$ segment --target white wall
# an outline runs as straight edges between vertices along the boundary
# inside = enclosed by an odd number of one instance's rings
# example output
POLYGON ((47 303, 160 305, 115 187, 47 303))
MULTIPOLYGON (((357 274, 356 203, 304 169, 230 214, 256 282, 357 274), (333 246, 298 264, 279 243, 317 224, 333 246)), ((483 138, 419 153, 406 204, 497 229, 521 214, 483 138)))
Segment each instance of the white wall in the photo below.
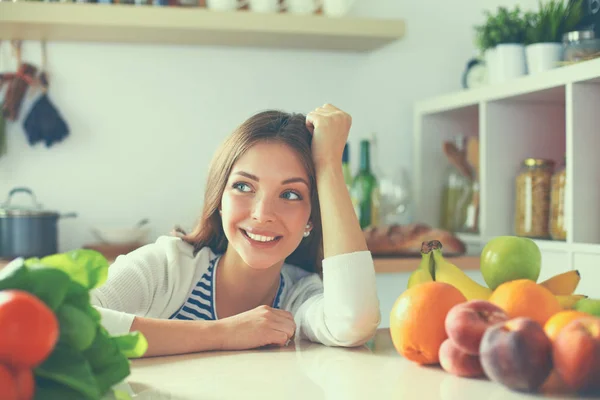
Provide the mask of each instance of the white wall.
MULTIPOLYGON (((89 232, 91 227, 129 225, 144 217, 150 218, 154 237, 169 231, 175 223, 190 228, 200 212, 207 165, 217 145, 241 121, 255 112, 270 107, 305 112, 328 101, 350 111, 355 121, 351 136, 353 168, 358 160, 358 140, 373 131, 380 135, 380 166, 389 169, 401 165, 409 167, 412 129, 412 104, 416 99, 459 89, 462 71, 473 50, 473 25, 481 21, 483 7, 495 8, 499 3, 513 5, 516 1, 474 1, 430 2, 382 0, 358 0, 354 13, 362 15, 406 18, 408 35, 403 40, 371 55, 199 47, 51 43, 48 48, 52 99, 66 117, 72 134, 65 142, 48 149, 40 145, 29 148, 19 122, 8 127, 8 154, 0 158, 0 202, 12 187, 24 185, 32 188, 45 207, 65 212, 77 211, 78 219, 62 221, 59 227, 61 251, 94 240, 89 232)), ((25 58, 37 62, 39 57, 37 44, 25 43, 25 58)), ((0 68, 7 68, 6 57, 0 68)), ((535 5, 538 1, 521 2, 535 5)))

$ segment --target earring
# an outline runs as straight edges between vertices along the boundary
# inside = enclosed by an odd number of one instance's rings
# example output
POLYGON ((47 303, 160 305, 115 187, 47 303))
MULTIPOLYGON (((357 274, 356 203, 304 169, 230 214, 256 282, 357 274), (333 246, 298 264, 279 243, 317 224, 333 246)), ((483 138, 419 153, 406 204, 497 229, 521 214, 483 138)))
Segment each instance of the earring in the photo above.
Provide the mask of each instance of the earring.
POLYGON ((310 235, 310 231, 308 230, 306 230, 303 234, 304 237, 308 237, 310 235))

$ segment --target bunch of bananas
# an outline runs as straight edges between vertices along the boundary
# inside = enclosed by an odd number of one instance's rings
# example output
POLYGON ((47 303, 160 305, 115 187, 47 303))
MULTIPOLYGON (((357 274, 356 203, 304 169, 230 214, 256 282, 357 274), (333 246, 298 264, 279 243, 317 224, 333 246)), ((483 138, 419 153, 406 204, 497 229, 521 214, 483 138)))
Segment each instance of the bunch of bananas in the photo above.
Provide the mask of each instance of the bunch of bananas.
MULTIPOLYGON (((492 293, 491 289, 478 283, 470 277, 461 269, 444 258, 442 254, 442 242, 436 241, 423 242, 421 250, 421 260, 417 269, 412 272, 409 278, 407 287, 410 288, 422 283, 434 281, 447 283, 455 287, 469 300, 488 300, 492 293)), ((564 309, 571 309, 580 300, 588 296, 574 294, 581 278, 579 272, 574 269, 554 276, 538 284, 552 291, 564 309)))

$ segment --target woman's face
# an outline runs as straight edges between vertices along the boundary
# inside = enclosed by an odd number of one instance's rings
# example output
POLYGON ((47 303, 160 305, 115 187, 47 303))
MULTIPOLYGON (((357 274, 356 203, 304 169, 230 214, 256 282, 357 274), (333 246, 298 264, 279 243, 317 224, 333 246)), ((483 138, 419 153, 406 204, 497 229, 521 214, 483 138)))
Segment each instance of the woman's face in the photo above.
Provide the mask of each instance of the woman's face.
POLYGON ((285 144, 261 142, 252 147, 234 164, 223 194, 221 205, 223 229, 230 245, 250 267, 256 269, 266 269, 282 261, 296 249, 303 238, 311 212, 309 180, 307 173, 295 151, 285 144))

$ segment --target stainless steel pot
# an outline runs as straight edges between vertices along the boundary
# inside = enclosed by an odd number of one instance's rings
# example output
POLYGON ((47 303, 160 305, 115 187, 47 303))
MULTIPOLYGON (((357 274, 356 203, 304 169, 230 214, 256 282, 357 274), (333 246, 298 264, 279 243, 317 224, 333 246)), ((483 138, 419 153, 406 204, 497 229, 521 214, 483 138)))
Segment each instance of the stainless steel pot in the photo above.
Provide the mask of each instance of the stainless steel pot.
POLYGON ((43 210, 42 205, 38 203, 32 190, 25 187, 16 187, 10 191, 6 200, 0 207, 0 258, 13 259, 19 257, 41 257, 58 252, 58 222, 59 218, 77 217, 76 213, 60 214, 54 211, 43 210), (18 193, 28 193, 34 205, 28 207, 12 205, 11 201, 13 196, 18 193))

